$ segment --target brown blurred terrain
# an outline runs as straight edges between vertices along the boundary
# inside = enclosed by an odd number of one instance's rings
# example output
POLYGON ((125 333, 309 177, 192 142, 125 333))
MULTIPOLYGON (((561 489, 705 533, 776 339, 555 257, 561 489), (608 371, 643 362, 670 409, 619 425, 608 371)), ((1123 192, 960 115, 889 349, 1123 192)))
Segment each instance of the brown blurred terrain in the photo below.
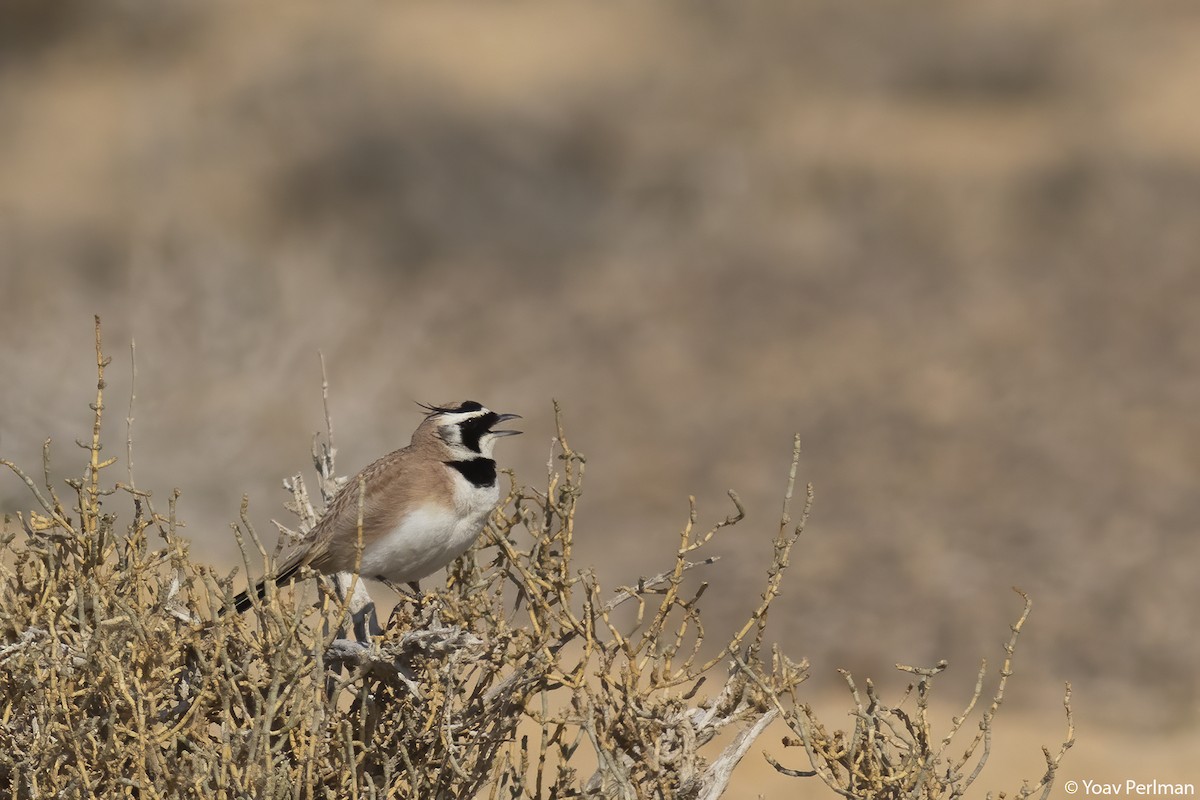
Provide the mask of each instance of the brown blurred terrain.
MULTIPOLYGON (((503 459, 531 484, 544 475, 556 397, 564 406, 569 438, 589 459, 578 554, 611 585, 658 566, 673 549, 692 493, 705 523, 725 517, 734 487, 750 514, 723 542, 706 602, 730 622, 752 608, 776 521, 793 431, 804 437, 803 479, 816 484, 817 502, 773 630, 787 652, 812 659, 815 691, 836 687, 836 666, 898 685, 891 664, 952 661, 947 683, 967 690, 982 655, 995 662, 1020 604, 1007 587, 1022 586, 1035 600, 1011 689, 1036 777, 1039 744, 1058 741, 1061 681, 1071 679, 1082 730, 1062 775, 1090 779, 1087 763, 1118 769, 1131 741, 1157 755, 1122 777, 1188 780, 1200 707, 1200 537, 1200 226, 1199 6, 1185 2, 923 3, 774 2, 638 5, 359 5, 54 3, 18 0, 0 8, 0 452, 34 470, 47 435, 60 472, 74 471, 90 393, 91 314, 101 313, 111 353, 137 340, 136 476, 161 495, 178 485, 197 555, 231 566, 237 551, 227 527, 246 492, 256 521, 282 517, 280 479, 307 467, 309 436, 322 426, 318 348, 327 356, 340 464, 348 472, 408 440, 421 401, 469 398, 524 415, 526 436, 502 444, 503 459)), ((0 478, 0 508, 27 508, 23 486, 0 478)), ((129 392, 129 357, 117 357, 110 374, 117 394, 129 392)))

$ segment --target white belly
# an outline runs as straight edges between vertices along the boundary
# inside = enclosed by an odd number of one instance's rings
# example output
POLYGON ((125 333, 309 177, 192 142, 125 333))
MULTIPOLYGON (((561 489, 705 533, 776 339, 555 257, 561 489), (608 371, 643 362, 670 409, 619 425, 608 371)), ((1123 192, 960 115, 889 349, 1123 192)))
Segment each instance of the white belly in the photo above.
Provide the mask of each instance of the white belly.
POLYGON ((396 583, 417 581, 443 568, 467 550, 477 538, 498 500, 498 487, 483 489, 472 486, 463 479, 464 486, 456 486, 456 509, 433 504, 420 507, 409 513, 387 534, 364 548, 360 573, 367 577, 383 577, 396 583))

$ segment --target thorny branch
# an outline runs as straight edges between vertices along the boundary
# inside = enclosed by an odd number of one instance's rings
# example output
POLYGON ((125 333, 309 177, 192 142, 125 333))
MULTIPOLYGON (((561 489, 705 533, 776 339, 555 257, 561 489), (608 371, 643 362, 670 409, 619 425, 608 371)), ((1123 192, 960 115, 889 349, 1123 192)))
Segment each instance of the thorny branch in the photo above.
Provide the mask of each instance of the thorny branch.
MULTIPOLYGON (((798 739, 784 739, 785 747, 802 746, 813 769, 803 774, 817 775, 836 793, 847 798, 906 798, 925 800, 960 798, 980 776, 990 756, 995 717, 1003 701, 1018 638, 1031 610, 1031 601, 1023 591, 1014 589, 1025 603, 1004 647, 1005 655, 992 701, 982 714, 978 731, 960 758, 950 759, 948 749, 983 695, 988 663, 982 663, 973 693, 963 713, 953 718, 951 728, 939 742, 933 738, 929 707, 933 680, 949 666, 944 660, 930 668, 896 664, 897 669, 917 677, 898 705, 889 707, 879 697, 870 679, 865 684, 866 701, 850 673, 842 671, 853 701, 854 730, 829 732, 808 706, 795 700, 782 716, 798 739), (915 697, 915 708, 910 711, 903 707, 907 699, 915 697)), ((1055 755, 1043 747, 1047 768, 1041 779, 1032 786, 1027 783, 1015 794, 1022 800, 1040 791, 1042 800, 1048 798, 1060 762, 1075 740, 1068 682, 1064 699, 1068 733, 1055 755)), ((769 755, 766 759, 782 774, 798 774, 769 755)))
MULTIPOLYGON (((982 733, 962 760, 948 761, 948 746, 983 692, 984 672, 969 707, 940 742, 929 736, 928 699, 938 668, 901 667, 915 676, 915 709, 888 708, 868 680, 864 693, 847 673, 855 720, 854 731, 829 733, 796 695, 808 668, 765 643, 766 623, 812 503, 811 485, 795 525, 791 516, 801 444, 795 440, 783 507, 759 604, 730 638, 715 648, 706 639, 700 607, 706 584, 691 588, 690 576, 716 560, 698 551, 746 516, 742 501, 730 491, 733 513, 705 528, 693 498, 671 565, 609 593, 570 560, 586 461, 567 441, 559 407, 544 490, 512 487, 480 543, 450 568, 442 585, 423 598, 403 598, 381 630, 362 581, 316 581, 294 590, 268 586, 253 614, 216 616, 232 595, 234 578, 191 561, 171 493, 163 516, 126 467, 127 484, 104 485, 100 477, 116 460, 101 458, 106 364, 96 323, 97 394, 83 480, 69 481, 77 503, 69 512, 52 489, 48 442, 44 458, 45 492, 11 461, 0 461, 29 488, 39 510, 19 517, 24 540, 5 530, 0 547, 0 785, 16 796, 78 795, 323 797, 654 798, 718 798, 727 790, 735 767, 773 722, 787 724, 813 769, 775 768, 796 778, 816 776, 847 798, 954 798, 976 779, 990 749, 990 727, 1003 695, 1024 614, 1014 629, 982 733), (101 500, 120 489, 133 509, 121 530, 101 500), (166 546, 149 547, 150 528, 166 546), (736 730, 722 747, 714 738, 736 730)), ((312 439, 319 497, 310 495, 300 475, 286 481, 294 523, 275 523, 285 540, 271 550, 262 542, 244 499, 234 531, 246 568, 270 576, 285 541, 305 534, 339 488, 327 378, 321 359, 326 436, 312 439)), ((1047 793, 1073 736, 1067 687, 1068 739, 1055 754, 1046 751, 1047 773, 1018 796, 1047 793)), ((131 386, 125 457, 132 464, 134 400, 131 386)))

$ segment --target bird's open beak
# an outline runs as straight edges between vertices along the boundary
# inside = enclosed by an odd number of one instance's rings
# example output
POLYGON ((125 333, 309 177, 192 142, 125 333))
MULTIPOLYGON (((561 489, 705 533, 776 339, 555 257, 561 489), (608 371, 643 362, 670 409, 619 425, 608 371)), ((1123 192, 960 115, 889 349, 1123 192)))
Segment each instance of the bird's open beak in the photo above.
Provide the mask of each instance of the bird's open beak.
MULTIPOLYGON (((515 419, 521 419, 520 415, 507 413, 505 414, 498 414, 494 424, 499 424, 508 420, 515 419)), ((490 430, 491 434, 495 436, 506 436, 517 435, 523 433, 522 431, 514 430, 490 430)))

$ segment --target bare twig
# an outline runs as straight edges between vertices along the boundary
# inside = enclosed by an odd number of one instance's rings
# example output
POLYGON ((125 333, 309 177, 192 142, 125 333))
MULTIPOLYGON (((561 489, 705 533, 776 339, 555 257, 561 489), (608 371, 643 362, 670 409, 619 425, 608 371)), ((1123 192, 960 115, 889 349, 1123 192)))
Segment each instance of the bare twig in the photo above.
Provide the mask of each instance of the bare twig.
MULTIPOLYGON (((952 800, 975 780, 990 751, 990 730, 1010 676, 1013 651, 1030 606, 1013 627, 996 689, 968 758, 948 763, 947 752, 983 692, 983 672, 971 702, 940 741, 930 734, 930 697, 945 662, 930 667, 897 665, 915 682, 899 705, 889 707, 873 683, 845 675, 854 723, 851 731, 829 731, 797 695, 808 668, 767 644, 765 626, 813 501, 809 485, 801 512, 793 513, 801 443, 795 439, 779 526, 773 532, 759 603, 735 634, 713 646, 705 641, 704 584, 687 584, 696 571, 716 561, 705 548, 746 516, 739 496, 731 490, 732 512, 706 526, 693 498, 672 559, 614 591, 604 591, 593 573, 572 564, 577 505, 587 460, 568 443, 559 406, 545 485, 536 490, 513 486, 476 547, 455 563, 432 594, 399 601, 382 630, 363 579, 355 573, 320 583, 319 603, 297 603, 274 585, 277 558, 259 538, 245 497, 233 529, 245 566, 266 575, 266 591, 249 615, 213 614, 227 605, 233 577, 192 562, 177 514, 177 490, 162 516, 133 480, 134 386, 126 418, 126 484, 106 485, 101 447, 105 357, 96 331, 97 396, 83 479, 73 480, 79 510, 65 511, 50 485, 49 447, 44 448, 44 492, 12 462, 0 461, 30 488, 38 512, 18 515, 27 535, 0 535, 0 692, 0 782, 15 796, 475 797, 518 798, 719 798, 735 783, 737 766, 775 720, 792 729, 783 746, 803 748, 812 770, 794 769, 767 757, 783 775, 820 778, 836 795, 853 800, 952 800), (118 487, 134 509, 121 515, 99 502, 118 487), (166 547, 147 548, 145 530, 155 525, 166 547), (110 536, 120 518, 126 535, 110 536)), ((338 488, 327 376, 321 358, 325 432, 313 438, 312 454, 320 491, 310 494, 299 475, 286 481, 293 521, 275 524, 282 542, 309 532, 338 488)), ((1047 794, 1075 732, 1066 688, 1067 738, 1056 752, 1046 751, 1042 781, 1021 789, 1019 800, 1047 794)), ((359 556, 366 489, 358 483, 359 556)))

